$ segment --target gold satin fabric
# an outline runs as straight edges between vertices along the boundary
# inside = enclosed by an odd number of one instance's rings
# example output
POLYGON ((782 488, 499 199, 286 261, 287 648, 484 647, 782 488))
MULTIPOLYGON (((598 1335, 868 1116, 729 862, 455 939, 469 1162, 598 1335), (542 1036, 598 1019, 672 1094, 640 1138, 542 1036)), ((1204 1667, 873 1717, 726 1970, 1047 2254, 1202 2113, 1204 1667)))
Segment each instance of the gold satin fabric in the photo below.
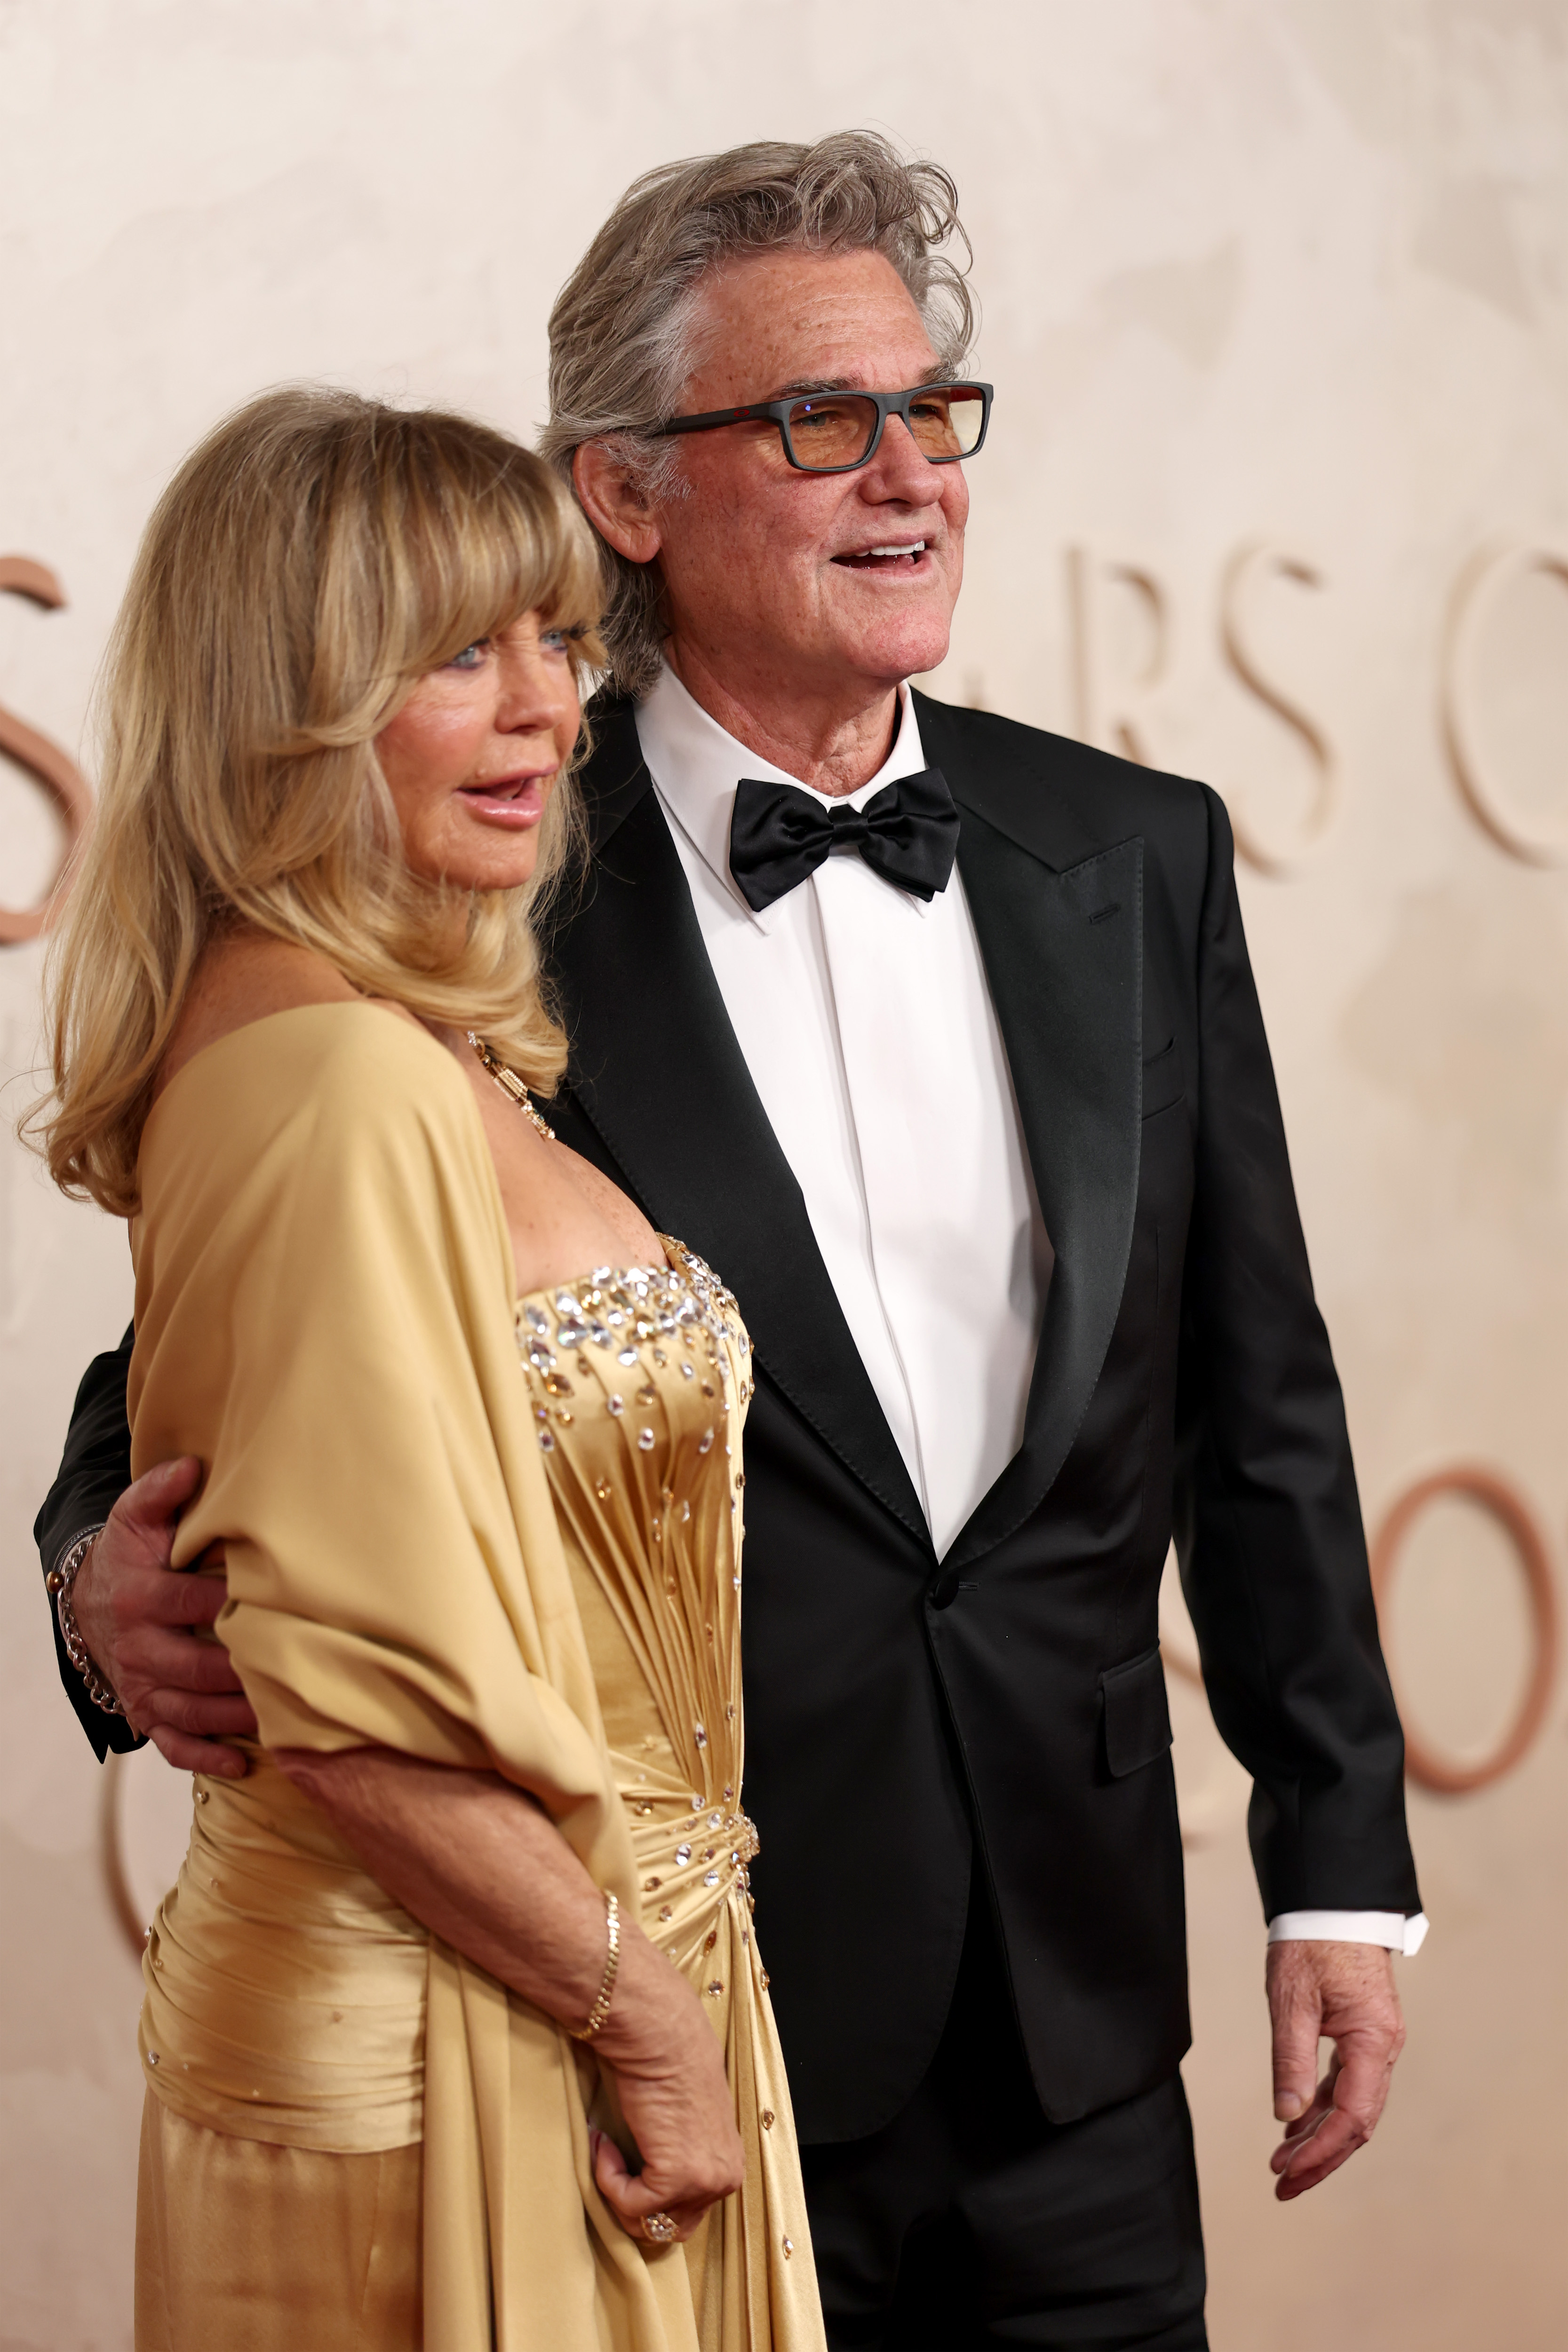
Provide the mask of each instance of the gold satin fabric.
POLYGON ((177 1885, 159 1906, 143 1958, 144 1996, 140 2035, 143 2071, 161 2101, 191 2122, 270 2144, 346 2153, 384 2151, 419 2141, 423 2131, 425 2013, 429 1937, 359 1864, 320 1811, 248 1740, 249 1772, 244 1780, 198 1777, 191 1841, 177 1885))
POLYGON ((422 2150, 418 2143, 372 2153, 338 2155, 241 2138, 194 2125, 150 2094, 144 2101, 138 2191, 135 2331, 137 2352, 181 2352, 197 2345, 216 2352, 296 2352, 299 2347, 331 2346, 334 2352, 413 2352, 422 2338, 420 2238, 422 2150))
MULTIPOLYGON (((379 1746, 500 1773, 538 1798, 586 1865, 700 1986, 723 2044, 749 2162, 746 2182, 686 2248, 654 2253, 625 2236, 594 2188, 586 2132, 600 2088, 592 2053, 403 1915, 261 1754, 245 1784, 200 1780, 191 1853, 149 1940, 142 2053, 153 2100, 196 2131, 225 2135, 225 2165, 195 2166, 165 2127, 143 2151, 146 2261, 211 2263, 232 2200, 267 2200, 270 2239, 311 2268, 303 2165, 420 2147, 421 2344, 430 2352, 819 2352, 823 2340, 786 2091, 745 1893, 738 1643, 741 1443, 749 1349, 733 1304, 696 1260, 541 1295, 512 1309, 510 1246, 480 1118, 462 1074, 435 1041, 380 1007, 332 1004, 268 1016, 197 1055, 156 1104, 143 1136, 132 1411, 134 1470, 180 1452, 200 1455, 209 1474, 178 1535, 178 1564, 225 1540, 230 1596, 218 1625, 258 1715, 261 1748, 379 1746)), ((282 2304, 264 2352, 310 2352, 353 2339, 329 2297, 305 2332, 282 2304)))

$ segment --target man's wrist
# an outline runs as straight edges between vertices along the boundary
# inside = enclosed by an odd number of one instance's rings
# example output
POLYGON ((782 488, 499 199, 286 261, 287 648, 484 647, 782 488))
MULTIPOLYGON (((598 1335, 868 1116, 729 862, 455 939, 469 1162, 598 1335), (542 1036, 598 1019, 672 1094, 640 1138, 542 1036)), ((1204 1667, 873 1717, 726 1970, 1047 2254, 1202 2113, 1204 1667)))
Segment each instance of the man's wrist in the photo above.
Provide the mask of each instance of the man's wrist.
POLYGON ((89 1653, 76 1619, 72 1598, 76 1580, 95 1540, 102 1531, 102 1525, 83 1530, 73 1539, 47 1575, 46 1583, 54 1599, 60 1636, 71 1665, 80 1676, 93 1703, 107 1714, 123 1717, 125 1710, 116 1692, 89 1653))
POLYGON ((1405 1957, 1414 1957, 1426 1938, 1429 1923, 1424 1912, 1407 1916, 1397 1912, 1306 1910, 1279 1914, 1268 1922, 1268 1940, 1270 1944, 1300 1940, 1318 1940, 1376 1945, 1405 1957))
POLYGON ((46 1583, 52 1593, 58 1591, 61 1582, 73 1583, 85 1563, 87 1554, 91 1546, 103 1532, 108 1519, 82 1527, 59 1547, 52 1566, 46 1570, 46 1583))

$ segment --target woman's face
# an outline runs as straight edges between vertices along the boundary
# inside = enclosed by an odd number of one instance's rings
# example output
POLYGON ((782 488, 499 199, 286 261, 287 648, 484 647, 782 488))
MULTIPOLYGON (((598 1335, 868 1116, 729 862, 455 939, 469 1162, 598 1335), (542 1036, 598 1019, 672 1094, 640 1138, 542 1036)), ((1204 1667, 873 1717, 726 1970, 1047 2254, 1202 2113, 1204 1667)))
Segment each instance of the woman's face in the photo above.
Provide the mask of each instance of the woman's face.
POLYGON ((579 730, 580 706, 566 636, 532 610, 423 677, 375 741, 379 760, 396 808, 407 863, 417 875, 474 890, 515 888, 531 879, 537 861, 540 824, 558 774, 571 755, 579 730))

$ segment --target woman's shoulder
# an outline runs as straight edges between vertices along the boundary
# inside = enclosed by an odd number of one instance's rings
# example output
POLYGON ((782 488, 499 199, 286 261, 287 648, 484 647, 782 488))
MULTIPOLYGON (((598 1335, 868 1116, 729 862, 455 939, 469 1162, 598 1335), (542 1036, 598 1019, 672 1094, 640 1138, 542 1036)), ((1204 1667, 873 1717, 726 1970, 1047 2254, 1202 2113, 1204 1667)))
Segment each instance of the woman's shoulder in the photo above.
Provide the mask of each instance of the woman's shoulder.
POLYGON ((468 1096, 453 1056, 417 1019, 386 1000, 355 996, 342 1000, 321 1000, 278 1009, 234 1027, 189 1055, 158 1098, 158 1105, 183 1091, 199 1092, 203 1082, 221 1091, 246 1090, 264 1081, 277 1098, 322 1087, 348 1087, 357 1095, 391 1087, 393 1099, 411 1090, 421 1097, 433 1088, 445 1095, 444 1076, 449 1072, 459 1100, 468 1096))
POLYGON ((452 1054, 405 1007, 360 994, 326 960, 281 941, 245 942, 207 961, 159 1072, 148 1130, 184 1130, 192 1121, 233 1135, 274 1128, 305 1108, 328 1126, 350 1118, 363 1132, 394 1124, 411 1110, 462 1118, 472 1098, 452 1054))
POLYGON ((251 931, 222 935, 208 945, 194 972, 159 1067, 153 1093, 155 1102, 197 1056, 282 1013, 365 1002, 344 976, 329 960, 302 946, 251 931))
POLYGON ((321 1254, 354 1250, 353 1236, 376 1233, 389 1250, 460 1226, 488 1234, 496 1222, 495 1181, 474 1094, 454 1055, 421 1024, 383 1001, 354 998, 300 1003, 247 1021, 201 1048, 173 1077, 143 1125, 138 1164, 141 1245, 189 1250, 223 1234, 246 1255, 268 1234, 285 1231, 296 1237, 296 1257, 321 1272, 321 1254))
POLYGON ((186 1294, 223 1304, 223 1318, 246 1317, 247 1343, 267 1363, 307 1330, 319 1336, 328 1310, 363 1333, 397 1319, 447 1315, 457 1288, 510 1306, 510 1266, 504 1224, 474 1092, 454 1053, 421 1024, 384 1001, 336 994, 258 1009, 195 1050, 171 1078, 143 1127, 137 1171, 140 1208, 132 1228, 139 1340, 163 1330, 186 1294))

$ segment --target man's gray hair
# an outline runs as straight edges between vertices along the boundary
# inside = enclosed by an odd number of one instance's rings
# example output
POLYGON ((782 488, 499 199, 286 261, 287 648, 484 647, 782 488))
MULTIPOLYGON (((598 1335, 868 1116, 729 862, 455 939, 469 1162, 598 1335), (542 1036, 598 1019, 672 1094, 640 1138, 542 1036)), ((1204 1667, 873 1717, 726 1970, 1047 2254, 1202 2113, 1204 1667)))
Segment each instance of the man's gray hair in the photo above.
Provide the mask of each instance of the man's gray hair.
MULTIPOLYGON (((627 190, 563 289, 550 317, 550 418, 540 443, 542 454, 568 478, 577 446, 605 439, 627 463, 646 496, 679 496, 682 465, 676 443, 651 437, 649 431, 678 413, 683 386, 701 355, 693 350, 693 332, 705 274, 725 260, 782 248, 881 252, 908 288, 942 367, 962 368, 974 332, 974 311, 965 276, 972 257, 951 176, 933 163, 906 161, 879 134, 852 130, 807 144, 764 142, 663 166, 643 175, 627 190), (941 250, 951 240, 962 250, 962 264, 941 250)), ((647 692, 658 674, 667 629, 658 562, 639 566, 604 546, 609 601, 602 632, 616 688, 633 696, 647 692)))

